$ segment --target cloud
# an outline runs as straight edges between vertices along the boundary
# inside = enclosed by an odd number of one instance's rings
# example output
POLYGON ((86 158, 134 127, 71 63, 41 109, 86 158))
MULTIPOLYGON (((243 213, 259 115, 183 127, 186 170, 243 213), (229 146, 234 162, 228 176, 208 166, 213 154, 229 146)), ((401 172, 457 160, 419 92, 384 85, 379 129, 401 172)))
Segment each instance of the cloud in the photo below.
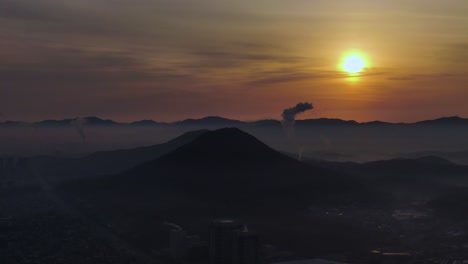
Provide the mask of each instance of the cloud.
POLYGON ((296 56, 276 55, 272 53, 264 53, 245 51, 235 51, 228 50, 224 51, 194 51, 189 54, 195 57, 192 61, 184 65, 185 68, 205 69, 228 68, 239 68, 259 64, 269 64, 273 63, 284 64, 296 64, 303 63, 308 60, 303 57, 296 56))
POLYGON ((33 1, 11 0, 0 0, 0 17, 7 18, 23 20, 48 20, 46 21, 54 20, 61 13, 55 12, 54 8, 43 1, 33 1))
POLYGON ((388 80, 397 81, 407 81, 420 80, 435 79, 446 78, 455 77, 456 75, 457 74, 443 73, 436 73, 434 74, 415 74, 405 75, 395 76, 387 78, 388 80))
POLYGON ((41 86, 41 82, 48 83, 66 83, 75 84, 79 83, 126 82, 155 81, 170 78, 188 77, 186 75, 177 73, 168 69, 163 69, 155 68, 145 61, 127 52, 82 50, 74 48, 60 48, 40 47, 33 53, 34 58, 28 60, 13 62, 0 62, 0 82, 36 83, 41 86))
POLYGON ((295 82, 304 80, 321 79, 340 79, 354 77, 360 77, 380 75, 387 74, 385 71, 371 70, 350 76, 349 74, 339 71, 335 71, 309 70, 301 68, 289 68, 273 71, 267 71, 259 73, 252 77, 254 79, 245 83, 249 86, 260 86, 277 84, 284 83, 295 82))
POLYGON ((299 73, 289 73, 273 75, 261 78, 256 80, 250 81, 249 80, 246 84, 249 86, 262 86, 276 84, 294 82, 299 81, 316 78, 316 76, 312 74, 302 73, 297 72, 299 73))
POLYGON ((35 1, 19 0, 0 0, 0 22, 7 26, 3 29, 19 32, 26 30, 40 31, 41 35, 54 34, 64 34, 66 35, 80 33, 90 35, 96 34, 115 35, 122 32, 125 28, 119 21, 110 19, 112 15, 101 16, 89 9, 77 4, 79 2, 68 2, 49 0, 39 0, 35 1))
POLYGON ((254 61, 263 61, 272 62, 291 63, 302 62, 306 59, 304 57, 294 56, 282 56, 270 54, 260 54, 242 53, 228 52, 224 51, 224 52, 209 51, 197 52, 193 52, 193 54, 203 57, 210 58, 214 58, 224 60, 231 60, 254 61))
MULTIPOLYGON (((460 66, 460 64, 464 65, 468 64, 468 43, 464 42, 465 43, 458 43, 446 45, 441 49, 439 51, 435 56, 435 59, 439 60, 443 63, 449 63, 457 65, 455 66, 460 66)), ((456 67, 454 70, 458 70, 456 67)))
POLYGON ((401 81, 407 81, 414 80, 415 78, 414 76, 410 75, 406 75, 404 76, 399 76, 393 77, 389 77, 388 80, 401 81))
MULTIPOLYGON (((79 116, 110 113, 122 115, 141 108, 148 113, 157 113, 163 104, 168 108, 175 108, 178 102, 185 101, 179 113, 186 111, 187 106, 208 111, 222 108, 227 99, 253 107, 254 103, 244 101, 245 96, 262 94, 277 98, 263 91, 254 91, 251 87, 266 87, 277 84, 284 85, 296 82, 317 81, 309 92, 314 93, 328 80, 349 78, 348 74, 338 71, 325 71, 321 69, 335 69, 336 60, 343 43, 349 43, 347 37, 334 34, 341 30, 357 32, 356 39, 362 39, 363 49, 375 45, 371 50, 380 50, 378 61, 387 61, 392 54, 412 54, 408 66, 415 66, 412 62, 432 58, 426 52, 440 47, 442 40, 429 43, 418 53, 404 53, 408 49, 388 40, 388 31, 407 44, 429 38, 438 32, 419 30, 428 26, 426 18, 415 36, 413 27, 405 20, 396 24, 390 15, 388 21, 376 12, 365 14, 365 10, 355 10, 350 6, 341 11, 326 1, 289 6, 281 1, 236 1, 192 0, 183 2, 172 0, 79 0, 75 1, 51 0, 0 0, 0 22, 2 26, 0 33, 0 104, 8 116, 33 115, 55 115, 62 109, 72 116, 79 116), (367 43, 358 32, 372 33, 372 43, 367 43), (210 100, 219 95, 221 100, 210 100), (408 30, 399 24, 408 24, 408 30)), ((467 69, 463 65, 468 59, 468 45, 463 43, 449 45, 438 54, 437 63, 448 63, 440 72, 457 73, 453 69, 467 69)), ((381 69, 372 69, 355 76, 360 77, 385 75, 378 85, 389 83, 386 79, 403 81, 427 77, 411 75, 388 74, 381 69)), ((450 39, 463 39, 461 33, 444 32, 444 36, 450 34, 450 39)), ((331 89, 327 89, 325 97, 343 97, 331 89)), ((441 24, 444 28, 450 24, 441 24)), ((462 28, 462 23, 455 28, 462 28)))

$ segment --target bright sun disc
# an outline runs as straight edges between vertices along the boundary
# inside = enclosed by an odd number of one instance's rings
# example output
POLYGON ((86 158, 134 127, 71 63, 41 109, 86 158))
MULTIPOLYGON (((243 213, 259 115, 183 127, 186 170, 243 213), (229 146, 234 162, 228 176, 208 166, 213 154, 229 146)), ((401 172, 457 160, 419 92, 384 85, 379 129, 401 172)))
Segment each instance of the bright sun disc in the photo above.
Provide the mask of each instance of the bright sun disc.
POLYGON ((360 56, 356 55, 349 55, 345 60, 343 64, 343 68, 346 72, 351 73, 357 73, 361 71, 366 65, 365 62, 360 56))

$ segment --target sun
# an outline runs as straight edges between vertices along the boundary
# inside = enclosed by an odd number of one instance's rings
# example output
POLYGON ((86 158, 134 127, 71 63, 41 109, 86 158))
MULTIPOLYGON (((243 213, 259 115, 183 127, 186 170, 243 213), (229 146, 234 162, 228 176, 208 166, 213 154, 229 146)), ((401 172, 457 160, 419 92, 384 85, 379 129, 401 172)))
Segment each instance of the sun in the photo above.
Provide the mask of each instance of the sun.
POLYGON ((344 59, 342 66, 343 70, 349 73, 357 73, 363 70, 366 66, 366 64, 363 58, 360 56, 356 54, 352 54, 348 56, 344 59))

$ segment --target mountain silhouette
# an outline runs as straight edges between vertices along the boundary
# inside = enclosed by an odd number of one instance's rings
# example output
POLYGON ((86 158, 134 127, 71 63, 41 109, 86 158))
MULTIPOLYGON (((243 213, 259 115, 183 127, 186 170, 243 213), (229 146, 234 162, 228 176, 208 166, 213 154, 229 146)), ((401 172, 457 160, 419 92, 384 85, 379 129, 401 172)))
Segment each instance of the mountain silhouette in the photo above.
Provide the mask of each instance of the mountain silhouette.
POLYGON ((362 165, 360 169, 361 173, 366 174, 378 180, 382 184, 395 184, 409 187, 411 184, 415 184, 415 187, 420 187, 432 185, 440 188, 440 184, 449 182, 461 184, 467 184, 466 176, 468 173, 468 166, 458 165, 442 158, 431 156, 427 156, 414 159, 396 159, 370 162, 362 165))
MULTIPOLYGON (((280 232, 285 241, 303 235, 303 228, 292 230, 287 225, 300 222, 310 224, 310 206, 324 208, 355 205, 372 206, 384 206, 380 195, 344 173, 336 173, 326 169, 306 164, 282 154, 266 145, 253 136, 237 128, 225 128, 203 133, 193 140, 158 158, 144 163, 119 174, 96 178, 84 179, 60 185, 59 193, 89 213, 114 224, 125 230, 124 234, 131 239, 144 237, 148 241, 157 241, 161 247, 165 245, 164 234, 154 230, 158 223, 169 220, 185 227, 203 232, 206 228, 206 221, 221 217, 246 217, 267 223, 261 234, 280 232)), ((330 226, 330 230, 334 230, 335 226, 330 226)))
POLYGON ((451 117, 444 117, 432 120, 428 120, 417 122, 416 123, 416 124, 435 125, 467 125, 468 123, 468 119, 462 118, 458 116, 453 116, 451 117))
POLYGON ((27 123, 15 121, 6 121, 4 122, 0 122, 0 126, 3 127, 11 127, 22 126, 27 125, 27 123))
POLYGON ((363 125, 378 126, 387 125, 391 125, 402 124, 400 123, 393 123, 385 122, 376 120, 374 121, 373 121, 361 123, 359 123, 363 125))
POLYGON ((343 174, 334 173, 322 168, 310 166, 277 152, 254 137, 236 128, 225 128, 204 133, 192 141, 157 159, 145 163, 118 175, 107 177, 98 181, 86 181, 81 189, 85 189, 91 186, 95 190, 104 189, 108 192, 112 192, 117 196, 134 193, 150 196, 168 192, 172 195, 188 196, 192 199, 213 202, 219 202, 223 201, 228 204, 255 204, 261 201, 268 201, 268 203, 306 206, 312 203, 353 203, 367 200, 369 192, 361 184, 343 174))
POLYGON ((237 120, 229 119, 221 117, 215 116, 209 116, 199 119, 188 119, 181 121, 179 121, 172 124, 177 125, 184 125, 188 126, 205 125, 216 125, 233 126, 243 124, 244 122, 237 120))
POLYGON ((307 162, 312 165, 319 166, 339 172, 345 172, 356 177, 363 177, 363 181, 370 185, 373 185, 375 189, 380 188, 385 188, 385 189, 398 187, 413 190, 415 194, 418 191, 425 191, 439 189, 443 189, 443 186, 447 186, 468 185, 468 179, 465 178, 468 173, 468 166, 456 164, 442 158, 434 156, 425 156, 414 159, 401 158, 388 160, 382 160, 365 163, 341 162, 333 162, 312 160, 307 162))
MULTIPOLYGON (((60 126, 68 126, 73 125, 73 122, 79 118, 74 118, 72 119, 50 120, 44 120, 39 122, 33 123, 33 125, 38 126, 45 126, 49 127, 60 126)), ((87 126, 113 126, 121 124, 112 120, 107 120, 96 117, 90 116, 92 117, 88 117, 82 118, 86 121, 83 124, 87 126)))
POLYGON ((297 120, 295 125, 299 126, 322 125, 326 126, 347 125, 358 125, 359 123, 355 121, 352 120, 350 121, 338 119, 324 118, 321 118, 317 119, 313 119, 297 120))
POLYGON ((157 121, 149 120, 139 120, 141 121, 136 121, 129 124, 131 126, 152 126, 163 125, 167 125, 167 123, 155 122, 157 121))
POLYGON ((61 126, 70 125, 71 123, 74 119, 64 119, 62 120, 44 120, 35 124, 35 125, 40 126, 61 126))
MULTIPOLYGON (((213 126, 222 127, 247 127, 251 126, 260 127, 277 127, 281 125, 281 121, 273 119, 264 119, 253 121, 244 121, 215 116, 208 116, 198 119, 186 119, 181 121, 165 123, 152 120, 144 120, 127 123, 118 122, 108 119, 102 119, 98 117, 85 117, 87 121, 85 125, 92 126, 112 125, 127 126, 155 126, 159 125, 170 126, 188 126, 192 127, 196 126, 200 128, 213 126)), ((444 117, 432 120, 427 120, 411 123, 394 123, 379 121, 363 122, 359 122, 352 120, 345 120, 333 118, 324 118, 312 119, 296 120, 296 126, 335 126, 339 125, 354 126, 383 126, 396 125, 400 126, 417 125, 468 125, 468 119, 456 116, 444 117)), ((34 123, 11 121, 0 122, 0 126, 18 126, 22 125, 47 126, 69 126, 75 118, 70 119, 54 120, 45 120, 34 123)))
POLYGON ((89 125, 106 126, 113 125, 117 125, 120 124, 112 120, 107 119, 107 120, 96 117, 85 117, 86 121, 85 125, 89 125))
POLYGON ((261 120, 250 122, 249 124, 256 127, 280 127, 282 126, 281 121, 273 119, 263 119, 265 120, 261 120))
POLYGON ((190 163, 200 164, 202 162, 216 163, 215 166, 224 165, 231 162, 240 163, 257 163, 277 161, 285 161, 296 162, 269 147, 253 136, 237 128, 226 128, 208 132, 192 142, 161 158, 158 162, 161 163, 167 162, 190 163))
POLYGON ((413 159, 430 156, 433 156, 442 158, 458 164, 468 165, 468 151, 455 151, 451 152, 435 151, 420 151, 422 152, 403 153, 397 154, 395 155, 404 158, 413 159))
POLYGON ((64 159, 66 158, 42 158, 43 162, 43 166, 50 178, 55 175, 56 180, 66 180, 63 175, 67 175, 70 178, 86 178, 98 175, 106 175, 119 173, 145 162, 156 159, 164 155, 193 140, 208 131, 206 130, 198 130, 185 133, 165 143, 155 145, 151 146, 109 151, 96 152, 80 158, 64 159))
POLYGON ((207 132, 209 130, 198 130, 194 131, 188 132, 169 141, 164 143, 146 147, 141 147, 130 149, 126 149, 109 151, 97 152, 84 157, 80 161, 90 165, 94 164, 93 168, 99 167, 100 174, 108 173, 116 173, 135 166, 150 160, 156 159, 163 155, 172 151, 183 145, 188 143, 207 132))
POLYGON ((423 156, 425 157, 420 157, 413 159, 397 158, 399 159, 382 160, 369 162, 364 164, 365 166, 370 168, 373 167, 385 166, 394 167, 404 168, 422 166, 436 166, 455 165, 455 164, 445 159, 435 156, 423 156))

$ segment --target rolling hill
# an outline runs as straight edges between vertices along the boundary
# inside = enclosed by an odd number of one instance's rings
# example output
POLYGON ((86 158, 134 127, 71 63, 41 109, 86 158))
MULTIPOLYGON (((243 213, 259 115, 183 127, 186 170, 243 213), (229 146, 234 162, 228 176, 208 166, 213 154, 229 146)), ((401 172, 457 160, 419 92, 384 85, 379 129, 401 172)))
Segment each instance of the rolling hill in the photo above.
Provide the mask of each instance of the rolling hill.
MULTIPOLYGON (((94 217, 119 231, 123 237, 148 249, 162 247, 166 244, 163 222, 168 221, 177 223, 197 233, 203 233, 206 229, 206 224, 214 218, 225 217, 246 218, 253 222, 263 223, 258 230, 264 236, 286 246, 291 239, 300 237, 296 244, 300 246, 309 243, 317 244, 319 240, 323 243, 323 239, 312 235, 315 230, 312 225, 309 210, 311 206, 328 208, 360 205, 366 208, 384 205, 384 196, 368 188, 360 182, 346 174, 334 172, 328 169, 309 165, 284 155, 268 146, 249 134, 237 128, 226 128, 203 133, 193 140, 158 158, 149 161, 121 173, 98 178, 84 179, 67 183, 60 186, 61 195, 94 217), (299 227, 292 231, 288 226, 294 223, 299 227)), ((357 237, 354 233, 349 235, 337 230, 337 225, 330 224, 328 220, 316 220, 322 225, 320 237, 329 237, 330 233, 336 236, 357 237)), ((340 223, 340 228, 346 229, 348 225, 340 223)), ((337 245, 330 238, 328 242, 337 245)), ((330 248, 322 244, 322 249, 330 248)))
POLYGON ((155 145, 151 146, 117 150, 97 152, 78 158, 37 157, 32 159, 40 166, 43 174, 53 181, 61 182, 72 179, 87 178, 99 175, 107 175, 120 173, 133 167, 145 162, 156 159, 164 155, 193 140, 207 131, 206 129, 188 132, 165 143, 155 145))
MULTIPOLYGON (((268 127, 277 126, 281 126, 281 121, 274 119, 262 119, 254 121, 244 121, 226 118, 218 116, 207 116, 200 118, 191 118, 179 121, 171 122, 160 122, 152 120, 143 120, 126 123, 97 117, 84 117, 85 122, 83 126, 182 126, 202 128, 205 127, 236 127, 263 126, 268 127)), ((358 126, 422 126, 443 126, 450 125, 463 126, 468 125, 468 118, 464 118, 457 116, 450 116, 430 120, 426 120, 410 123, 394 123, 381 121, 377 120, 368 122, 359 122, 352 120, 345 120, 334 118, 322 118, 297 120, 295 125, 304 127, 317 126, 349 126, 353 127, 358 126)), ((48 127, 67 126, 71 126, 73 122, 76 118, 69 118, 60 120, 45 120, 31 123, 16 121, 8 121, 0 122, 0 126, 6 127, 23 126, 43 126, 48 127)))
POLYGON ((162 193, 178 194, 193 199, 239 206, 257 205, 264 202, 280 204, 287 206, 305 206, 315 203, 325 203, 350 204, 360 202, 367 202, 371 191, 365 189, 362 184, 342 173, 334 173, 329 170, 308 165, 286 156, 272 149, 254 137, 236 128, 227 128, 204 133, 192 141, 161 157, 130 169, 124 173, 99 179, 74 183, 75 187, 79 185, 80 190, 90 188, 98 192, 101 188, 120 197, 125 193, 131 199, 132 193, 138 193, 147 197, 158 196, 162 193))

